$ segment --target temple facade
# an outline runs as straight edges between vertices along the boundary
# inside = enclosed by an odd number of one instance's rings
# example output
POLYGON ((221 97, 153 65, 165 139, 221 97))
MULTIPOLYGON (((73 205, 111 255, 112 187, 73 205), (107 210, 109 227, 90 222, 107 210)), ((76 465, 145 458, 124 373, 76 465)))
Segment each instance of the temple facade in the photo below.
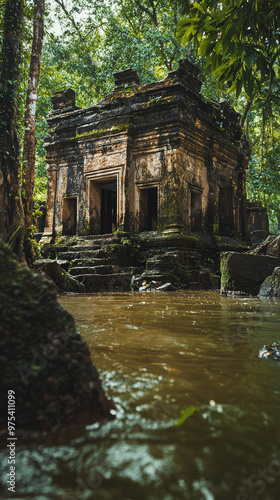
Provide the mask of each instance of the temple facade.
POLYGON ((44 236, 106 234, 118 231, 135 233, 145 231, 198 233, 205 232, 214 236, 235 237, 244 241, 248 237, 246 203, 245 180, 249 156, 248 145, 244 139, 239 123, 240 116, 225 102, 204 101, 200 93, 201 83, 198 78, 198 69, 187 60, 181 60, 177 70, 170 72, 163 81, 141 85, 135 70, 128 69, 115 74, 115 90, 96 105, 81 110, 75 106, 75 92, 70 89, 56 93, 52 99, 53 109, 48 121, 49 135, 45 141, 47 156, 48 186, 48 208, 44 236))

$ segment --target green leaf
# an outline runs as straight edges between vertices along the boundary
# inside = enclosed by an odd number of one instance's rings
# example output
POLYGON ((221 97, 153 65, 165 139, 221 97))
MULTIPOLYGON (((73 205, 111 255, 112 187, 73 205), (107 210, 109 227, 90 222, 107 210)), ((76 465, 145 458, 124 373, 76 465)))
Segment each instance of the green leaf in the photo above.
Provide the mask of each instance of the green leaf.
POLYGON ((246 72, 246 77, 244 74, 244 87, 246 92, 249 97, 252 97, 254 92, 254 80, 251 74, 248 74, 248 72, 246 72))
POLYGON ((251 68, 255 60, 255 52, 253 51, 254 52, 249 52, 245 55, 245 59, 246 65, 249 69, 251 68))
POLYGON ((237 79, 236 84, 236 98, 238 99, 239 96, 241 92, 242 88, 242 81, 241 79, 237 79))
POLYGON ((192 416, 197 409, 199 407, 195 406, 190 406, 184 410, 181 414, 181 416, 176 422, 174 425, 175 426, 179 426, 183 424, 190 416, 192 416))

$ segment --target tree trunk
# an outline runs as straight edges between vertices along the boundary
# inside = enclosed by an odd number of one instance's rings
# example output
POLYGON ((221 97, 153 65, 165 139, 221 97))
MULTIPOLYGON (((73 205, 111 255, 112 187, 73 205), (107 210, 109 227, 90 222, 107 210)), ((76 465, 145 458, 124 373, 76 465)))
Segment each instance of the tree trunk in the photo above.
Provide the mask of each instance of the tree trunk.
POLYGON ((22 232, 24 221, 24 217, 21 199, 20 167, 19 162, 19 154, 20 150, 16 120, 18 90, 19 80, 19 65, 21 52, 22 21, 24 0, 7 0, 4 19, 2 50, 2 62, 0 80, 0 191, 0 237, 7 241, 10 241, 13 247, 20 247, 20 241, 19 237, 22 232))
POLYGON ((23 173, 24 201, 26 222, 27 236, 32 236, 33 216, 33 201, 35 174, 35 147, 36 143, 35 134, 35 115, 36 111, 38 87, 41 62, 42 45, 44 30, 44 22, 45 0, 34 0, 33 31, 33 39, 29 74, 25 113, 25 132, 24 137, 23 164, 24 168, 23 173))
POLYGON ((278 212, 277 215, 277 231, 280 231, 280 212, 278 212))

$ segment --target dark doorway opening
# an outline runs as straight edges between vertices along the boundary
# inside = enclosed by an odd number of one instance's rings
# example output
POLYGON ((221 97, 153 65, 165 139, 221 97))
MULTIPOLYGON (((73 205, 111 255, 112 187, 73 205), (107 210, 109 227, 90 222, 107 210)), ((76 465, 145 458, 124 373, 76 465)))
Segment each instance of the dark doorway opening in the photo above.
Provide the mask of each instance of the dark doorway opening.
POLYGON ((158 191, 156 187, 154 188, 140 189, 140 230, 145 231, 157 231, 158 207, 158 191))
POLYGON ((192 231, 196 232, 200 230, 202 226, 202 207, 201 192, 195 191, 191 191, 191 231, 192 231))
POLYGON ((63 203, 63 234, 66 235, 74 235, 76 234, 77 224, 77 198, 64 198, 63 203))
POLYGON ((233 209, 233 196, 231 187, 224 188, 220 188, 219 199, 219 234, 222 236, 232 236, 234 233, 233 209))
POLYGON ((105 183, 101 184, 101 234, 107 234, 112 233, 113 230, 116 229, 117 217, 117 181, 112 181, 105 183))

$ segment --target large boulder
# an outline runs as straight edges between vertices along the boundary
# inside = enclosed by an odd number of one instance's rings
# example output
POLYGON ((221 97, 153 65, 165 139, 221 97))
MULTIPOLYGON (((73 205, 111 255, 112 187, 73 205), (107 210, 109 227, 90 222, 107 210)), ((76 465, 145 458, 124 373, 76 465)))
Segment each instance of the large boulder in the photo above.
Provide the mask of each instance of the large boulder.
POLYGON ((263 297, 280 297, 280 267, 276 267, 273 272, 272 275, 268 276, 261 285, 258 296, 263 297))
POLYGON ((234 252, 226 252, 221 254, 221 293, 225 295, 232 293, 238 293, 252 295, 257 295, 259 292, 260 286, 267 276, 271 275, 275 267, 280 266, 280 258, 266 255, 260 255, 246 254, 234 252))
POLYGON ((74 278, 59 264, 66 261, 59 261, 55 259, 38 259, 33 264, 33 269, 38 272, 45 273, 53 282, 58 292, 67 292, 82 293, 86 291, 85 286, 74 278))
POLYGON ((72 316, 58 304, 52 283, 41 275, 34 272, 18 263, 6 245, 0 240, 0 396, 0 428, 4 429, 7 425, 7 399, 8 391, 14 391, 16 404, 16 421, 17 429, 49 430, 61 425, 78 422, 90 422, 111 417, 110 409, 112 406, 106 397, 101 386, 97 370, 92 363, 89 350, 83 338, 77 333, 72 316))

